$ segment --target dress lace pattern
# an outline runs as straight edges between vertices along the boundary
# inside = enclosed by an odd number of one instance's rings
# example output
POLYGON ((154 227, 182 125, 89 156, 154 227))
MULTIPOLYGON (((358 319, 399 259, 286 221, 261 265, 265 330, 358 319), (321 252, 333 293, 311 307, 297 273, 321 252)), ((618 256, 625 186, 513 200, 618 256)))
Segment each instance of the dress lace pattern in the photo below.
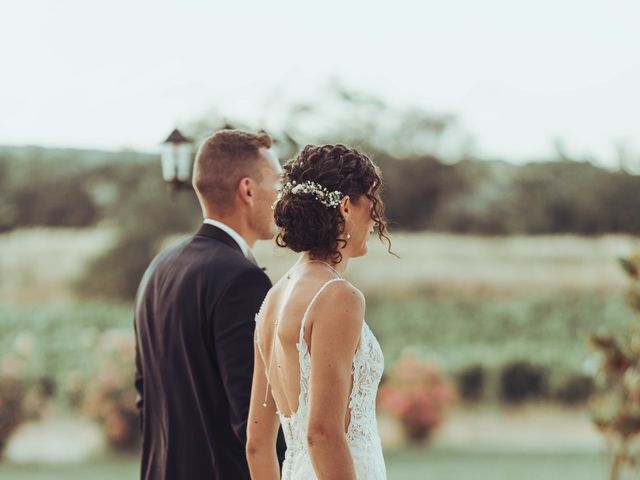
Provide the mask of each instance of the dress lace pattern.
MULTIPOLYGON (((386 480, 386 471, 377 424, 375 407, 377 391, 384 367, 384 359, 379 343, 365 322, 363 322, 360 341, 353 359, 352 368, 353 385, 349 401, 350 421, 346 435, 354 463, 357 480, 386 480)), ((298 408, 289 418, 278 411, 287 446, 282 472, 282 480, 317 480, 310 460, 307 443, 308 405, 311 367, 311 358, 308 347, 304 339, 305 322, 312 306, 323 290, 330 284, 341 279, 332 279, 325 283, 316 294, 305 311, 300 328, 299 341, 296 345, 299 353, 300 375, 300 390, 298 408)))

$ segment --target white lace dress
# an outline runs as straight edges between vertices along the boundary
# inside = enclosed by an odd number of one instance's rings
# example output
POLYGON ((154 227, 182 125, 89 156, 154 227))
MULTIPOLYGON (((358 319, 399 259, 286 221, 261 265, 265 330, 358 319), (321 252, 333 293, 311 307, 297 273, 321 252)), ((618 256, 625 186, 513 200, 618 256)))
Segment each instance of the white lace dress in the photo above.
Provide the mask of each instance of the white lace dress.
MULTIPOLYGON (((350 420, 346 436, 353 459, 357 480, 386 480, 386 471, 376 419, 376 398, 378 386, 383 372, 384 362, 382 351, 378 342, 366 323, 363 323, 360 341, 352 362, 353 384, 349 402, 350 420)), ((300 383, 299 406, 296 412, 287 417, 278 410, 278 415, 280 419, 287 446, 282 472, 282 480, 316 480, 317 478, 309 457, 307 439, 309 389, 311 368, 311 357, 304 338, 305 321, 312 306, 326 286, 342 279, 336 278, 325 283, 312 299, 303 316, 297 347, 299 352, 300 372, 300 383)))

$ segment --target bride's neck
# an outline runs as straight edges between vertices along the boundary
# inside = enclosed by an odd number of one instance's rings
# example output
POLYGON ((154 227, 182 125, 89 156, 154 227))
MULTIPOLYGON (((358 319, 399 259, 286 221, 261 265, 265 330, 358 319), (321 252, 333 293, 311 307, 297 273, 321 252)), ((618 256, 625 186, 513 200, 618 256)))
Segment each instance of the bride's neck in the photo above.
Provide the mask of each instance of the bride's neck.
POLYGON ((299 261, 300 263, 317 262, 323 262, 329 265, 338 272, 342 274, 347 270, 348 259, 343 253, 343 257, 340 262, 336 263, 334 259, 330 257, 323 258, 317 257, 312 257, 309 252, 305 252, 300 255, 299 261))

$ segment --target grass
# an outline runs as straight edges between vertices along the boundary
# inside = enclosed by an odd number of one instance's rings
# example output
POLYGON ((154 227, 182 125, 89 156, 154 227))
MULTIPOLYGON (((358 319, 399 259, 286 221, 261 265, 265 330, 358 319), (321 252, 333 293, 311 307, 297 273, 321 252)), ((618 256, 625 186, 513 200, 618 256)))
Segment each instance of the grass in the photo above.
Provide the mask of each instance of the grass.
POLYGON ((428 450, 407 449, 397 452, 392 452, 386 455, 388 478, 392 480, 512 480, 516 478, 520 480, 601 480, 605 477, 606 465, 603 457, 597 454, 589 454, 583 453, 567 454, 493 452, 475 452, 452 450, 428 450))
MULTIPOLYGON (((601 480, 605 478, 606 467, 604 459, 601 455, 592 453, 554 454, 465 451, 409 448, 398 451, 387 452, 385 456, 389 480, 512 480, 516 478, 520 480, 601 480)), ((4 480, 74 480, 78 479, 107 480, 132 480, 138 478, 138 457, 105 458, 89 463, 62 465, 22 465, 0 464, 0 477, 4 480)))
POLYGON ((0 477, 4 480, 72 480, 88 479, 95 480, 133 480, 139 478, 139 459, 132 457, 120 457, 108 458, 104 457, 91 462, 71 464, 0 464, 0 477))

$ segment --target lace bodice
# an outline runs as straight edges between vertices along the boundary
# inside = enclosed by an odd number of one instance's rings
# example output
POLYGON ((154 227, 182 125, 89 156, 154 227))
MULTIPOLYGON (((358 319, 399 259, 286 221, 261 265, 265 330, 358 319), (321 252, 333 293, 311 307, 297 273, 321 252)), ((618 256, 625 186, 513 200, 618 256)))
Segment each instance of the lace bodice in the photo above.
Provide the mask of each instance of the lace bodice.
MULTIPOLYGON (((350 421, 346 435, 354 463, 358 480, 379 480, 386 479, 386 472, 376 420, 376 398, 378 387, 384 369, 384 359, 379 343, 365 322, 363 322, 360 340, 352 362, 352 373, 353 383, 348 405, 350 412, 350 421)), ((304 337, 306 321, 312 306, 325 288, 332 283, 345 280, 337 278, 325 283, 315 295, 308 306, 302 319, 297 347, 299 354, 300 376, 300 389, 298 409, 288 417, 277 411, 281 423, 287 446, 282 472, 282 480, 315 480, 316 476, 309 458, 307 442, 308 407, 311 367, 311 356, 304 337)), ((261 342, 256 338, 259 348, 261 342)))

